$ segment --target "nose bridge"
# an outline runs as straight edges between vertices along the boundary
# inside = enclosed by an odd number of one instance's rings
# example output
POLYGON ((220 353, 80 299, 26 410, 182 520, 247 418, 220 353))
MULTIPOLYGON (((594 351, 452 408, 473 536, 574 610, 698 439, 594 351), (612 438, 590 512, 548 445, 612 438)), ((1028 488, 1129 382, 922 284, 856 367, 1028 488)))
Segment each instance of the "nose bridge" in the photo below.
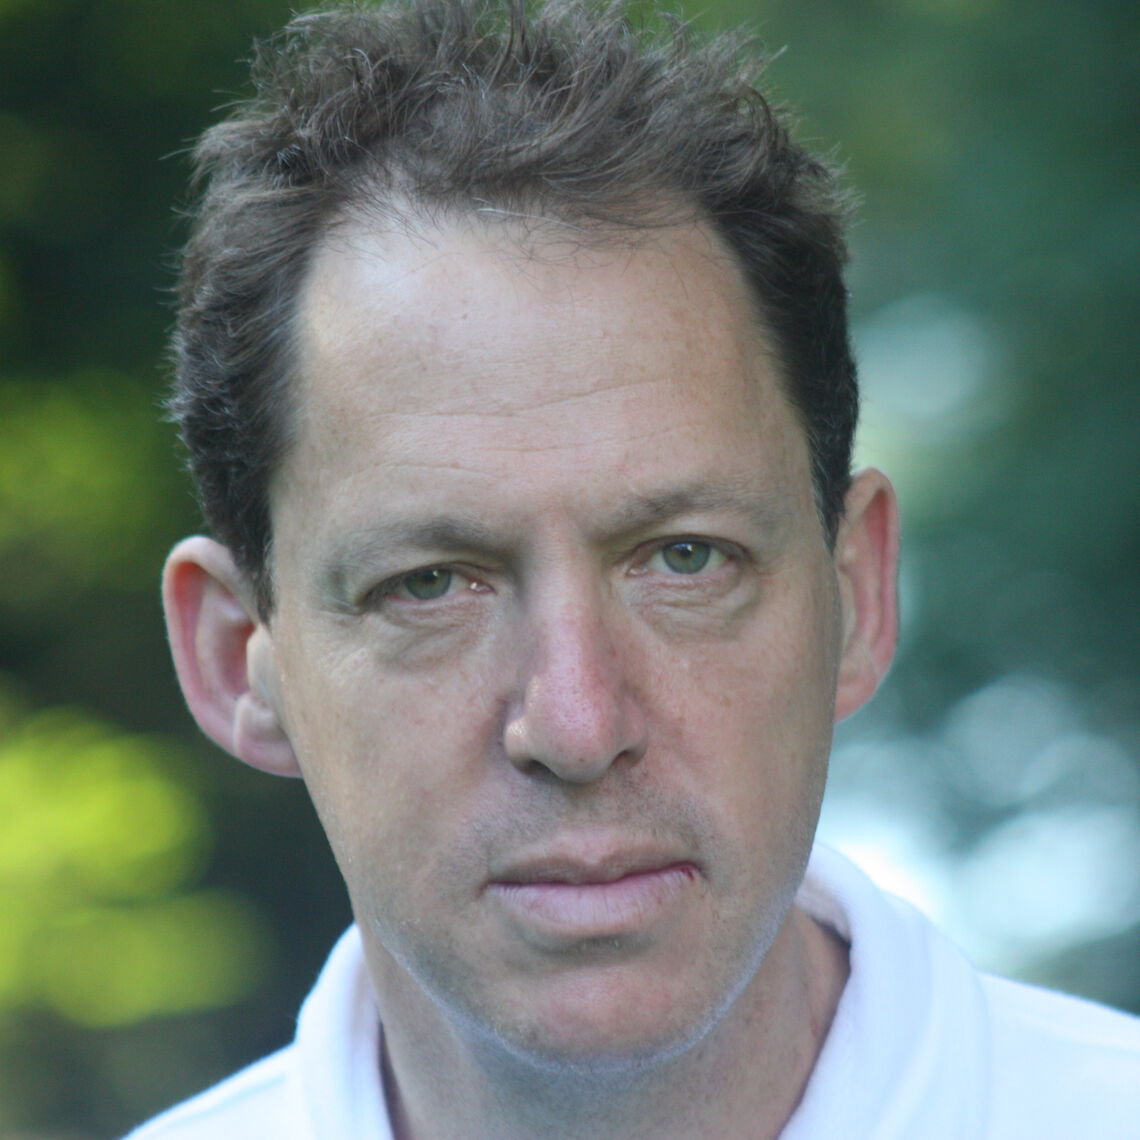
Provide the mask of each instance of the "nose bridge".
POLYGON ((555 600, 551 617, 536 623, 536 667, 530 682, 538 680, 549 690, 553 710, 559 715, 587 723, 598 718, 615 697, 622 686, 621 670, 614 635, 612 615, 607 614, 600 599, 555 600))
POLYGON ((600 778, 617 760, 637 760, 644 749, 644 723, 635 693, 631 671, 631 647, 624 639, 620 609, 600 584, 580 576, 571 582, 564 576, 546 590, 535 593, 524 607, 519 658, 521 663, 515 702, 506 727, 505 742, 508 755, 518 766, 540 765, 566 781, 584 782, 600 778))

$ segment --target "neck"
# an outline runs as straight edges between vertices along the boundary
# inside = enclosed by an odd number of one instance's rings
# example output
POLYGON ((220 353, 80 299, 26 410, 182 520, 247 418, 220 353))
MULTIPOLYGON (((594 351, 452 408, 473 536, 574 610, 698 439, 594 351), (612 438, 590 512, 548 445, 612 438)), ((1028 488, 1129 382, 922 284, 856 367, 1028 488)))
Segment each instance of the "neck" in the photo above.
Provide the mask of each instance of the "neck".
POLYGON ((495 1140, 577 1140, 602 1135, 617 1140, 703 1140, 712 1135, 731 1140, 762 1140, 777 1137, 800 1101, 829 1028, 848 973, 847 946, 795 907, 756 974, 724 1015, 695 1045, 661 1060, 586 1070, 537 1065, 468 1035, 448 1021, 423 993, 407 987, 381 987, 385 1040, 385 1087, 396 1140, 495 1140))

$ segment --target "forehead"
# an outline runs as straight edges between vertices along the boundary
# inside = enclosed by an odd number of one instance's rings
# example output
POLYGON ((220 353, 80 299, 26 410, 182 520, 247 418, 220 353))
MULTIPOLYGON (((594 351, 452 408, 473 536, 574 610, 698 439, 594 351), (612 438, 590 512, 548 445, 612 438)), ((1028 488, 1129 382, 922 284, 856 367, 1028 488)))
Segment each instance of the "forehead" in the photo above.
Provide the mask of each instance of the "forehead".
MULTIPOLYGON (((606 345, 626 351, 653 345, 653 335, 638 336, 638 329, 666 336, 671 351, 732 348, 744 359, 767 351, 755 304, 732 257, 709 230, 698 223, 606 238, 551 221, 526 226, 475 218, 413 231, 385 232, 360 221, 345 223, 319 246, 301 298, 298 328, 302 378, 316 379, 322 367, 351 353, 432 350, 433 362, 473 373, 500 364, 507 348, 498 338, 506 331, 531 333, 516 345, 521 353, 538 340, 580 342, 585 331, 600 355, 606 345)), ((508 377, 500 376, 497 383, 466 392, 473 399, 494 398, 508 377)), ((434 410, 444 391, 422 391, 425 409, 434 410)), ((399 379, 392 374, 386 385, 394 395, 399 379)))
MULTIPOLYGON (((589 462, 629 481, 631 493, 655 495, 676 464, 717 466, 718 452, 740 450, 742 422, 747 420, 748 438, 764 439, 762 463, 777 480, 807 473, 806 441, 780 387, 752 297, 732 258, 703 224, 664 227, 629 241, 583 241, 569 229, 520 230, 502 223, 463 222, 395 234, 357 220, 341 227, 317 251, 299 305, 295 332, 298 355, 297 431, 275 486, 333 494, 346 481, 359 484, 383 466, 413 480, 416 468, 494 482, 540 461, 544 472, 564 463, 566 480, 587 492, 589 462)), ((739 471, 709 472, 712 481, 739 478, 739 471)), ((612 489, 603 482, 592 493, 604 496, 612 489)))

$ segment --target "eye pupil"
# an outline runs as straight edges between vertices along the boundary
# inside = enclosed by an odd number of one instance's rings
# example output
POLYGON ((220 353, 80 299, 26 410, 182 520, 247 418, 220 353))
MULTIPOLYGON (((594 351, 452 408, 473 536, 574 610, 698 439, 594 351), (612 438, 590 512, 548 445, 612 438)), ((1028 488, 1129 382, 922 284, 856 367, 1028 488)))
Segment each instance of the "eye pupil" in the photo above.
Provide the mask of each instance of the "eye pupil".
POLYGON ((408 575, 402 583, 408 594, 418 600, 430 600, 444 596, 448 591, 452 582, 452 572, 444 568, 430 568, 408 575))
POLYGON ((681 574, 694 574, 704 569, 710 559, 711 547, 707 543, 692 541, 681 541, 669 545, 663 548, 662 555, 664 562, 673 572, 681 574))

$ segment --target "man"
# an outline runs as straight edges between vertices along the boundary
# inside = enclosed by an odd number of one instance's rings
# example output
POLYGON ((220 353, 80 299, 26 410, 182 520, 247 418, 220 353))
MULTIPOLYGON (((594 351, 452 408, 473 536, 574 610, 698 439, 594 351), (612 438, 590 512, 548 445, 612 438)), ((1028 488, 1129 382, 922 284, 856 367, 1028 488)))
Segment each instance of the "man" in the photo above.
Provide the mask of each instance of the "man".
POLYGON ((143 1137, 484 1138, 1126 1137, 1138 1128, 1140 1033, 1131 1018, 979 975, 923 920, 826 850, 810 855, 834 722, 864 704, 887 669, 895 642, 896 504, 882 473, 848 474, 857 395, 846 329, 841 203, 826 167, 797 148, 768 104, 739 80, 727 47, 644 43, 614 13, 563 5, 535 13, 426 0, 298 17, 260 57, 257 95, 204 137, 197 155, 206 188, 184 264, 175 404, 213 538, 188 538, 171 553, 163 585, 174 658, 191 711, 214 741, 255 768, 304 778, 344 875, 356 918, 302 1012, 295 1044, 142 1130, 143 1137))

